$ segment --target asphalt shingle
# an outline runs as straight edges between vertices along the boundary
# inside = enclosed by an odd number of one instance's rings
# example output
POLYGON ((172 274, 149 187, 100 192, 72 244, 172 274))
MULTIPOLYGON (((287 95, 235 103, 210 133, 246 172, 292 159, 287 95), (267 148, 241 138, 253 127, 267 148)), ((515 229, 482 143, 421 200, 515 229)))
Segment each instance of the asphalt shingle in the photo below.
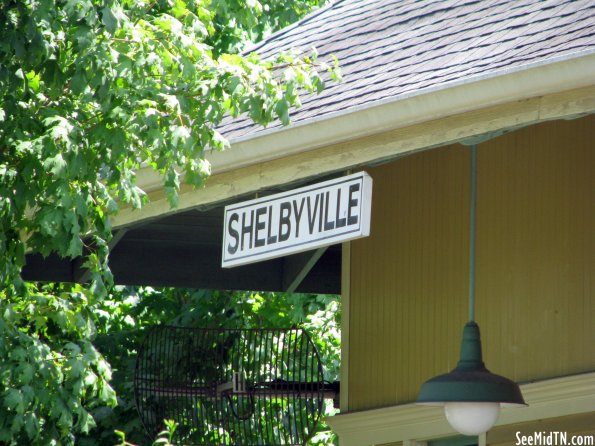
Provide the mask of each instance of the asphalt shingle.
MULTIPOLYGON (((301 108, 292 111, 292 123, 302 122, 354 107, 369 105, 453 81, 491 73, 506 68, 514 68, 584 51, 595 51, 595 1, 591 0, 339 0, 317 11, 295 24, 271 36, 251 49, 266 58, 294 48, 306 52, 316 46, 320 60, 328 60, 332 54, 339 58, 344 79, 341 84, 328 83, 325 91, 318 95, 303 95, 301 108)), ((256 134, 263 130, 245 118, 227 118, 219 130, 231 140, 256 134)), ((270 126, 281 126, 277 121, 270 126)))

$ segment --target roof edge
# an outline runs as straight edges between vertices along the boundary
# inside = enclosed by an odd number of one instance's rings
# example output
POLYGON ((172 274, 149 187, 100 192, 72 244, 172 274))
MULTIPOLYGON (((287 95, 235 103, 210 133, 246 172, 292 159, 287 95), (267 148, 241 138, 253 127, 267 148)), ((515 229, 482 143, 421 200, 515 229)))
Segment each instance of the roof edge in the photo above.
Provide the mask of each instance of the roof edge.
MULTIPOLYGON (((231 141, 231 148, 221 152, 210 152, 207 157, 215 174, 316 149, 325 146, 368 136, 487 107, 588 86, 595 85, 595 51, 584 51, 515 68, 496 71, 486 75, 476 76, 403 95, 386 100, 303 121, 287 127, 274 128, 231 141)), ((146 167, 138 172, 138 185, 147 192, 161 187, 161 180, 155 172, 146 167)))

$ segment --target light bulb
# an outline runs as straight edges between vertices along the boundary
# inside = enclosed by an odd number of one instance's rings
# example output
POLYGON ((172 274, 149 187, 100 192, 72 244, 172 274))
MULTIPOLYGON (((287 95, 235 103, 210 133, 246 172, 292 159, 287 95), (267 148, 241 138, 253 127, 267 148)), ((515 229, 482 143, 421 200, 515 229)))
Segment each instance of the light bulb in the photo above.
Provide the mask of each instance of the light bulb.
POLYGON ((500 403, 484 402, 449 402, 444 405, 445 414, 448 421, 453 428, 463 435, 480 435, 489 430, 496 422, 498 418, 500 410, 500 403))

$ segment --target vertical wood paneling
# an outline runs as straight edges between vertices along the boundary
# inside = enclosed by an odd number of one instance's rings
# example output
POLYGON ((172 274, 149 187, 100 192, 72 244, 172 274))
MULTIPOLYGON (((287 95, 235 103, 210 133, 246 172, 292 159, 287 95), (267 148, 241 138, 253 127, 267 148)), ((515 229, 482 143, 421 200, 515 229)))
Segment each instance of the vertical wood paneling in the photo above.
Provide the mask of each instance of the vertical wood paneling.
POLYGON ((496 340, 485 344, 484 352, 493 371, 525 381, 595 369, 595 291, 593 284, 595 269, 595 122, 592 117, 575 121, 557 122, 515 132, 484 144, 480 150, 479 192, 481 199, 478 212, 478 295, 482 299, 478 309, 478 320, 486 338, 496 340))
MULTIPOLYGON (((595 369, 595 118, 589 117, 578 120, 553 122, 520 130, 479 145, 477 264, 477 320, 482 330, 484 358, 489 369, 522 382, 595 369)), ((349 341, 349 410, 357 410, 413 401, 422 382, 435 374, 446 372, 456 365, 462 328, 467 318, 468 270, 468 222, 469 148, 453 145, 420 153, 368 170, 374 179, 371 237, 352 242, 349 341)))
POLYGON ((458 342, 457 336, 445 337, 450 328, 457 332, 464 322, 465 312, 467 241, 468 222, 464 210, 468 204, 465 195, 469 177, 460 173, 467 168, 464 148, 444 148, 411 157, 370 170, 374 180, 374 196, 371 237, 352 243, 351 323, 350 332, 350 409, 379 406, 411 400, 410 383, 417 383, 425 371, 454 364, 458 342), (442 345, 438 350, 433 345, 442 345))

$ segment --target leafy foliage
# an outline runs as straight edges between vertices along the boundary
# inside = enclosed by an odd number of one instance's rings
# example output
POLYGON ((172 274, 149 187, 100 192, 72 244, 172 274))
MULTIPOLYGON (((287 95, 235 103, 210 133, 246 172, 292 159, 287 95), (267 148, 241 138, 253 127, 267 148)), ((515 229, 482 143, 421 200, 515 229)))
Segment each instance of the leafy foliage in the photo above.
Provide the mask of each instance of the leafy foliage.
POLYGON ((220 0, 213 0, 211 4, 215 12, 214 21, 215 32, 209 41, 216 53, 236 53, 244 49, 247 42, 255 42, 260 40, 277 30, 285 27, 297 21, 312 9, 320 6, 326 2, 325 0, 220 0))
MULTIPOLYGON (((338 381, 340 360, 340 312, 338 296, 298 294, 288 294, 172 289, 155 290, 150 288, 122 288, 118 287, 110 297, 98 304, 94 311, 97 316, 98 335, 94 343, 114 368, 112 384, 118 395, 118 407, 98 407, 93 413, 98 425, 89 435, 88 439, 79 438, 78 443, 84 445, 113 445, 115 441, 114 430, 121 430, 128 441, 138 444, 146 444, 147 439, 138 417, 134 403, 132 386, 137 347, 144 337, 146 330, 155 324, 215 328, 252 328, 256 327, 285 328, 299 325, 307 329, 321 354, 321 359, 325 367, 325 380, 338 381)), ((335 435, 322 425, 321 431, 311 444, 330 444, 335 435)), ((328 413, 332 413, 332 403, 329 402, 328 413)))
MULTIPOLYGON (((177 429, 177 424, 172 420, 164 420, 165 428, 163 431, 158 434, 158 438, 153 442, 153 446, 174 446, 173 442, 176 429, 177 429)), ((119 443, 115 446, 135 446, 135 445, 127 441, 125 433, 121 431, 115 431, 119 439, 119 443)))
MULTIPOLYGON (((147 197, 136 184, 135 172, 142 166, 150 166, 160 173, 171 203, 174 207, 181 180, 200 186, 211 171, 204 155, 207 149, 225 149, 227 141, 215 128, 227 112, 234 117, 246 112, 256 123, 265 124, 278 117, 287 123, 289 106, 299 103, 298 87, 317 92, 325 86, 319 71, 328 67, 315 61, 315 54, 301 59, 291 54, 280 55, 274 60, 262 61, 255 55, 214 54, 208 43, 223 45, 215 26, 233 16, 220 16, 225 3, 188 0, 10 0, 0 4, 0 284, 24 293, 19 277, 26 250, 69 257, 90 253, 87 265, 92 272, 105 272, 106 244, 111 235, 109 220, 121 203, 141 208, 147 197), (289 75, 278 74, 275 68, 282 66, 289 75)), ((246 27, 262 18, 257 9, 243 8, 239 24, 246 27)), ((92 277, 98 284, 102 276, 92 277)))
MULTIPOLYGON (((147 438, 137 414, 133 394, 133 380, 137 347, 150 326, 164 323, 183 326, 240 328, 259 327, 282 328, 300 325, 309 331, 325 365, 325 380, 338 380, 340 355, 340 316, 338 296, 261 293, 236 293, 221 291, 166 289, 158 291, 148 288, 139 289, 118 287, 104 299, 97 299, 81 285, 49 285, 39 288, 28 284, 28 295, 18 297, 2 295, 2 315, 0 325, 0 442, 9 445, 31 444, 36 445, 69 444, 111 446, 124 438, 132 444, 147 444, 147 438), (120 430, 124 436, 117 437, 115 430, 120 430)), ((311 444, 331 444, 335 435, 322 425, 321 431, 311 444)))
MULTIPOLYGON (((259 37, 291 20, 283 11, 290 1, 253 3, 257 7, 242 7, 242 1, 158 0, 6 0, 0 3, 0 440, 3 444, 66 445, 111 417, 116 398, 109 383, 111 368, 95 346, 108 332, 117 333, 133 326, 163 321, 172 309, 162 306, 154 313, 135 314, 139 305, 126 297, 121 306, 108 296, 112 279, 107 265, 108 243, 111 237, 110 217, 123 205, 141 207, 148 198, 137 185, 135 171, 146 165, 160 173, 171 204, 175 206, 181 180, 200 187, 211 172, 204 151, 225 149, 228 143, 216 129, 223 116, 245 114, 263 125, 277 117, 287 124, 291 105, 299 104, 299 91, 319 91, 325 86, 322 75, 327 68, 334 75, 335 69, 317 61, 315 54, 301 58, 289 53, 264 62, 256 55, 243 56, 225 53, 237 49, 247 36, 259 37), (89 270, 89 285, 35 285, 23 283, 21 273, 27 252, 85 259, 83 266, 89 270)), ((115 384, 125 372, 124 363, 130 362, 132 347, 110 351, 105 344, 102 348, 116 367, 115 384)), ((288 7, 297 16, 319 2, 310 0, 288 7)))
POLYGON ((10 445, 47 445, 58 444, 57 438, 68 444, 74 441, 74 432, 88 432, 96 425, 90 412, 96 408, 114 406, 116 402, 115 391, 110 387, 111 371, 110 366, 92 343, 96 330, 92 313, 93 296, 81 286, 45 286, 42 290, 28 284, 28 293, 22 297, 8 296, 2 292, 2 314, 0 318, 0 443, 10 445))

